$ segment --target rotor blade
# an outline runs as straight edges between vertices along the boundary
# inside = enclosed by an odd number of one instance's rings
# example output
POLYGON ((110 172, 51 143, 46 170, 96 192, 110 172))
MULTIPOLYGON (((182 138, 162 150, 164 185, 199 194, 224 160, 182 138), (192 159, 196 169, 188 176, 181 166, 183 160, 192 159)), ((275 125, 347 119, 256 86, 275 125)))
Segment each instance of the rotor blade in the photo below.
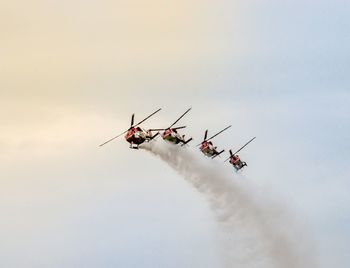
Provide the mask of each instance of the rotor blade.
POLYGON ((162 131, 167 129, 161 128, 157 129, 149 129, 149 131, 162 131))
POLYGON ((100 147, 108 143, 121 136, 129 131, 130 130, 127 130, 117 136, 114 137, 103 143, 99 145, 100 147))
POLYGON ((231 125, 227 127, 219 132, 208 139, 206 140, 208 141, 212 139, 217 136, 231 127, 233 126, 231 125))
POLYGON ((185 116, 192 108, 189 108, 185 113, 172 124, 169 128, 171 128, 173 126, 185 116))
MULTIPOLYGON (((151 131, 163 131, 168 129, 170 128, 161 128, 157 129, 148 129, 151 131)), ((171 128, 176 130, 186 128, 186 126, 180 126, 182 127, 171 128)))
POLYGON ((208 133, 208 130, 205 131, 204 140, 202 141, 206 141, 208 133))
POLYGON ((151 117, 155 114, 159 112, 161 109, 162 108, 159 109, 147 117, 141 121, 134 125, 131 126, 134 127, 135 127, 139 125, 151 117))
POLYGON ((223 162, 227 162, 233 155, 232 150, 229 150, 230 154, 230 156, 223 162))
POLYGON ((201 143, 197 144, 196 147, 200 146, 203 142, 205 142, 208 134, 208 130, 205 131, 204 139, 201 143))
POLYGON ((134 123, 134 118, 135 114, 132 114, 131 122, 130 127, 132 127, 134 123))
POLYGON ((257 137, 255 137, 250 140, 237 151, 233 154, 237 154, 239 152, 251 142, 257 137))
POLYGON ((230 155, 231 156, 227 158, 224 162, 227 162, 233 155, 231 148, 229 151, 230 155))
POLYGON ((171 128, 176 130, 180 129, 183 129, 187 127, 185 126, 180 126, 182 127, 171 128))

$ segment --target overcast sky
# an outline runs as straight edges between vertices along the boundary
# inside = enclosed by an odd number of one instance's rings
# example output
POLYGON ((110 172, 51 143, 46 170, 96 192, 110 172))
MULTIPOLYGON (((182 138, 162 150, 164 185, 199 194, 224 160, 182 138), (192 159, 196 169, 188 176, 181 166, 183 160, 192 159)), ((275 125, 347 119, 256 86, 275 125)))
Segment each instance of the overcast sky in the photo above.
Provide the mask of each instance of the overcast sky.
MULTIPOLYGON (((321 268, 336 267, 349 268, 348 252, 350 241, 349 151, 350 113, 350 52, 350 4, 346 1, 312 0, 220 1, 187 0, 169 1, 108 1, 0 0, 0 121, 1 125, 0 138, 0 267, 219 267, 220 261, 218 230, 206 200, 167 166, 141 151, 130 151, 122 138, 100 149, 96 145, 128 128, 131 114, 135 112, 138 121, 160 107, 164 110, 146 123, 144 127, 165 127, 189 107, 194 108, 183 121, 188 127, 184 132, 198 143, 208 127, 211 134, 232 123, 233 129, 215 140, 220 148, 236 148, 254 135, 259 138, 240 155, 250 165, 244 172, 245 179, 278 202, 288 205, 309 236, 321 268)), ((228 165, 222 164, 222 169, 230 169, 228 165)))

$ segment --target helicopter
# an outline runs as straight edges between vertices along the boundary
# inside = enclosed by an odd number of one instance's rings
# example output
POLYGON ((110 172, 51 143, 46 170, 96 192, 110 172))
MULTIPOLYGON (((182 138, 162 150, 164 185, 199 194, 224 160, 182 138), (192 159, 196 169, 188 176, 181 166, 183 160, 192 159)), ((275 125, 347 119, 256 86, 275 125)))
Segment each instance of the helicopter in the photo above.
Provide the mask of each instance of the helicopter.
POLYGON ((216 146, 214 146, 212 142, 210 140, 217 136, 231 127, 231 125, 209 138, 207 138, 208 134, 208 130, 205 131, 204 140, 199 144, 196 146, 200 146, 200 151, 205 155, 212 158, 213 159, 223 153, 225 150, 218 151, 216 146))
POLYGON ((229 159, 229 163, 232 164, 236 171, 242 170, 241 169, 245 166, 247 166, 247 163, 241 160, 238 154, 237 156, 238 151, 239 152, 255 139, 257 137, 255 137, 250 140, 238 150, 234 153, 233 154, 232 150, 229 150, 230 154, 230 157, 225 160, 224 162, 228 161, 229 159))
POLYGON ((194 139, 191 138, 187 140, 185 139, 185 135, 180 135, 177 130, 180 129, 186 128, 186 126, 176 127, 172 127, 175 126, 189 111, 193 108, 189 108, 186 112, 179 117, 174 123, 167 128, 163 129, 150 129, 150 131, 164 131, 161 136, 162 136, 163 140, 167 141, 174 144, 183 144, 180 146, 183 146, 187 144, 194 139))
POLYGON ((131 124, 129 129, 118 135, 99 145, 100 147, 104 145, 125 134, 125 138, 128 143, 130 143, 130 148, 133 149, 139 149, 139 145, 145 142, 146 141, 148 142, 154 139, 155 137, 159 135, 159 132, 154 135, 152 134, 152 130, 148 130, 142 129, 142 128, 138 126, 140 125, 154 115, 160 111, 162 109, 158 109, 150 115, 146 117, 146 118, 135 124, 134 125, 135 114, 132 115, 131 120, 131 124))

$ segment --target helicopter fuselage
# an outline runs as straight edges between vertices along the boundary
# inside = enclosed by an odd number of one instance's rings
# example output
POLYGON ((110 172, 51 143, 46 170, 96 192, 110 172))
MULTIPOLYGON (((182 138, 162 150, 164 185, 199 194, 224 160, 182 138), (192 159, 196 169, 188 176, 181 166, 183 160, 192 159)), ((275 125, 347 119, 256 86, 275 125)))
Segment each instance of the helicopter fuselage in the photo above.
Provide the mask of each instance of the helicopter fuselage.
POLYGON ((183 137, 179 134, 178 134, 176 130, 172 129, 168 129, 164 131, 162 135, 162 138, 167 141, 174 144, 185 143, 185 141, 183 137))
POLYGON ((140 128, 139 128, 134 127, 130 129, 125 136, 126 141, 130 143, 130 144, 134 144, 139 145, 143 143, 147 140, 151 139, 147 132, 140 128))
POLYGON ((212 144, 213 143, 207 142, 209 141, 205 141, 201 143, 200 149, 203 154, 209 157, 212 157, 218 154, 217 150, 215 148, 212 144))

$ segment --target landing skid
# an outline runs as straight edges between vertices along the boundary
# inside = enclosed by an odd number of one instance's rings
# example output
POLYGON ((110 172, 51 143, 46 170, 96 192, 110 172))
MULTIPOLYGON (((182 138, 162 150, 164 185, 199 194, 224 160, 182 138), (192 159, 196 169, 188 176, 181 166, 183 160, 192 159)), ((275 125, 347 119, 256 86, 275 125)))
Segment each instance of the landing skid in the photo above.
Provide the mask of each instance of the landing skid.
POLYGON ((242 162, 242 164, 240 165, 235 165, 234 167, 237 172, 241 170, 246 166, 249 166, 245 163, 247 162, 242 162))
POLYGON ((130 145, 129 149, 130 147, 130 149, 134 149, 138 150, 139 148, 138 144, 137 146, 130 145))

